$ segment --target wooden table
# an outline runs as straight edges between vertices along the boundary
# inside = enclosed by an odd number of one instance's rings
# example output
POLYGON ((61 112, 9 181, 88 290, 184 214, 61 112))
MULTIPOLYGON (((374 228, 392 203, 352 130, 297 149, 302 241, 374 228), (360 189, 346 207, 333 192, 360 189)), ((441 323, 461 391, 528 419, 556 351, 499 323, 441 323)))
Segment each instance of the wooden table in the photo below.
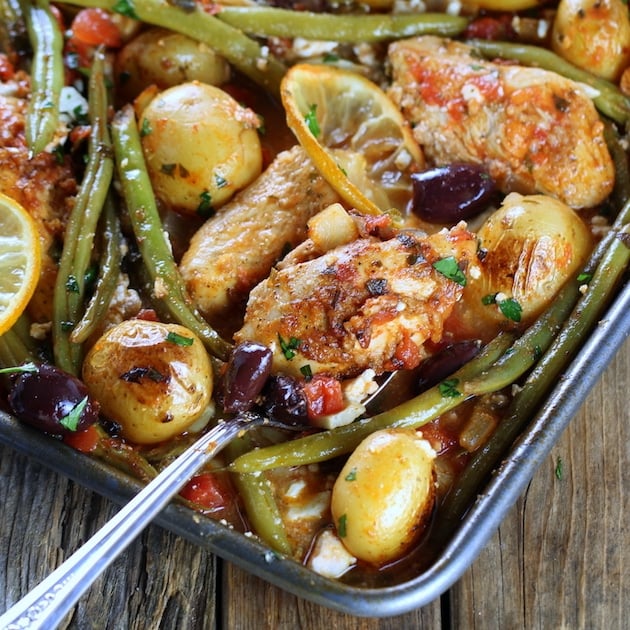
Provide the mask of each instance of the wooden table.
MULTIPOLYGON (((485 550, 459 582, 442 599, 414 612, 394 618, 362 619, 337 613, 291 596, 153 525, 118 559, 81 600, 62 627, 84 629, 266 629, 342 629, 439 628, 607 628, 630 628, 630 508, 629 501, 630 342, 626 342, 597 386, 485 550), (563 463, 561 478, 555 473, 559 460, 563 463)), ((107 501, 2 446, 0 456, 0 612, 4 610, 35 585, 113 515, 117 508, 107 501)))

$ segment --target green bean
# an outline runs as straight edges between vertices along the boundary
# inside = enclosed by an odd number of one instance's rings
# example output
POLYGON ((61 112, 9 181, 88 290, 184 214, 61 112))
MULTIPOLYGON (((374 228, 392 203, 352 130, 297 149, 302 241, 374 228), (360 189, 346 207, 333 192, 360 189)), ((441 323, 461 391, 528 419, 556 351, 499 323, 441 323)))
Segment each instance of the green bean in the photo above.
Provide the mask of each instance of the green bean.
POLYGON ((34 361, 36 357, 36 350, 34 341, 29 332, 30 323, 26 315, 23 313, 14 325, 0 337, 0 367, 4 368, 17 366, 26 363, 34 361))
POLYGON ((60 94, 64 79, 64 72, 62 55, 63 39, 58 22, 50 9, 48 0, 32 0, 33 4, 25 0, 24 13, 29 37, 33 51, 31 73, 31 97, 29 101, 25 132, 28 148, 33 155, 43 151, 53 140, 58 127, 60 94))
POLYGON ((447 496, 440 510, 440 522, 445 531, 455 527, 471 504, 483 483, 531 419, 533 414, 564 371, 588 333, 596 324, 614 294, 630 264, 630 202, 625 203, 611 231, 612 236, 591 280, 586 293, 581 298, 552 345, 539 362, 514 398, 505 418, 485 445, 475 453, 447 496))
POLYGON ((593 102, 600 112, 620 124, 627 125, 630 121, 630 100, 613 84, 573 65, 551 51, 537 46, 486 40, 471 40, 466 42, 473 47, 478 53, 488 58, 497 57, 514 60, 524 64, 538 67, 555 72, 565 77, 587 85, 594 89, 597 93, 593 98, 593 102))
POLYGON ((622 145, 622 141, 616 128, 612 123, 607 122, 605 125, 605 131, 604 136, 615 167, 615 182, 612 197, 613 202, 618 208, 624 203, 626 199, 630 199, 630 171, 627 152, 622 145))
POLYGON ((126 106, 117 112, 112 123, 112 130, 117 168, 124 198, 127 205, 130 220, 144 264, 153 285, 152 289, 155 299, 163 305, 177 322, 187 327, 199 336, 212 354, 223 360, 227 359, 231 345, 219 336, 208 324, 193 307, 184 289, 184 285, 174 260, 170 246, 164 233, 143 156, 140 137, 132 106, 126 106))
POLYGON ((279 96, 281 80, 287 68, 265 48, 239 30, 219 20, 207 11, 198 3, 181 0, 169 3, 156 0, 70 0, 70 4, 86 7, 97 7, 107 9, 137 18, 148 24, 163 27, 187 36, 206 44, 223 57, 239 71, 274 95, 279 96))
POLYGON ((428 13, 408 15, 397 14, 341 15, 290 10, 268 7, 258 6, 254 7, 223 7, 216 16, 221 20, 250 34, 291 38, 298 37, 313 40, 332 40, 336 42, 357 43, 372 43, 420 35, 431 34, 452 37, 459 35, 467 26, 468 20, 463 17, 442 14, 428 13))
MULTIPOLYGON (((278 506, 275 500, 271 483, 264 473, 260 474, 233 473, 231 477, 245 508, 246 514, 252 528, 262 540, 273 549, 283 554, 290 555, 292 551, 278 506)), ((226 454, 231 460, 244 452, 251 449, 251 437, 246 434, 241 438, 230 443, 226 448, 226 454)))
POLYGON ((120 223, 110 194, 106 199, 104 211, 104 223, 103 234, 105 238, 105 249, 101 259, 99 273, 94 293, 82 317, 70 334, 70 342, 77 344, 83 343, 98 327, 105 317, 118 283, 122 255, 121 250, 122 235, 120 228, 120 223))
POLYGON ((96 227, 111 183, 113 172, 113 160, 111 142, 107 123, 108 103, 103 72, 104 57, 102 52, 96 52, 89 84, 90 117, 92 128, 89 145, 87 167, 66 228, 64 243, 54 290, 53 307, 53 349, 56 365, 74 375, 79 374, 82 357, 81 345, 70 341, 71 330, 80 318, 85 291, 85 277, 91 258, 96 227))

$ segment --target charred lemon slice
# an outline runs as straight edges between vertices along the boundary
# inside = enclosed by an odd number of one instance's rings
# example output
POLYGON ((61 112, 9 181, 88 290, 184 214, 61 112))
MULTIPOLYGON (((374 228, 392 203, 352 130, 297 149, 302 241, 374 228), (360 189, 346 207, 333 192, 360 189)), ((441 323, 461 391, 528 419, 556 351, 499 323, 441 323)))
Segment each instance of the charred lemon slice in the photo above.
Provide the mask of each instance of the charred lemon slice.
POLYGON ((424 159, 420 148, 414 139, 408 124, 394 104, 376 84, 353 72, 321 65, 299 64, 288 70, 281 84, 281 96, 289 126, 322 175, 348 204, 365 214, 378 214, 395 209, 403 213, 412 195, 411 174, 424 166, 424 159))
POLYGON ((41 265, 41 247, 35 222, 23 207, 10 197, 0 194, 0 335, 10 329, 25 309, 35 290, 39 277, 41 265))

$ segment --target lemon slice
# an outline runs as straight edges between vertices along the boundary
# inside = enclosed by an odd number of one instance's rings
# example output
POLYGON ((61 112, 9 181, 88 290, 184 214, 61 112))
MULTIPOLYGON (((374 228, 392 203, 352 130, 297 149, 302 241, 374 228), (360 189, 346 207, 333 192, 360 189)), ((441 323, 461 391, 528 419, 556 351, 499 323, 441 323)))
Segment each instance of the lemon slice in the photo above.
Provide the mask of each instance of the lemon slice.
POLYGON ((403 213, 412 195, 411 174, 424 166, 423 155, 407 123, 391 100, 376 84, 353 72, 323 65, 297 64, 288 70, 281 84, 281 96, 287 118, 287 123, 322 175, 346 202, 364 214, 378 214, 395 209, 403 213))
POLYGON ((35 290, 39 277, 41 265, 41 247, 35 222, 23 207, 13 199, 0 193, 0 334, 4 333, 13 326, 26 307, 35 290))

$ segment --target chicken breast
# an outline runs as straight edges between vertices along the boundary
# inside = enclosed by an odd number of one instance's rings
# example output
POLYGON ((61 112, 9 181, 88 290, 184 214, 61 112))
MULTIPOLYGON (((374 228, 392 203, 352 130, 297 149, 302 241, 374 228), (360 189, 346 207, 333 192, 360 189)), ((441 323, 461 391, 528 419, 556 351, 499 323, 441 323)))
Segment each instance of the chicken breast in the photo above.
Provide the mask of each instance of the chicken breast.
POLYGON ((0 95, 0 191, 21 203, 37 223, 43 254, 41 276, 35 293, 29 305, 29 313, 35 322, 51 321, 53 292, 58 265, 50 254, 57 242, 61 242, 66 222, 77 191, 77 184, 67 157, 60 161, 58 156, 51 153, 43 152, 31 158, 25 141, 25 118, 28 100, 12 96, 0 95))
POLYGON ((497 181, 503 192, 546 193, 574 208, 592 207, 601 203, 611 192, 614 181, 614 167, 603 137, 604 127, 592 103, 581 86, 552 72, 536 68, 489 62, 472 55, 470 46, 450 40, 429 36, 394 42, 388 51, 394 81, 388 93, 413 126, 416 139, 422 145, 427 159, 438 165, 461 161, 483 164, 497 181))
POLYGON ((423 346, 428 340, 438 342, 442 338, 443 324, 462 294, 462 285, 434 266, 439 260, 454 272, 461 269, 470 273, 476 265, 476 238, 461 225, 428 236, 416 231, 406 230, 385 241, 374 238, 362 238, 332 250, 316 259, 272 272, 270 276, 251 292, 243 327, 235 336, 237 343, 249 340, 261 342, 273 350, 275 370, 300 377, 301 369, 324 373, 340 378, 354 376, 371 366, 377 374, 391 369, 415 367, 428 354, 423 346))
POLYGON ((339 197, 321 176, 303 149, 299 145, 279 154, 255 182, 220 209, 219 213, 204 223, 192 238, 188 249, 183 256, 179 268, 191 297, 204 316, 216 326, 223 326, 222 318, 236 305, 244 304, 251 289, 268 274, 274 264, 290 249, 306 239, 307 220, 332 203, 339 201, 339 197))

